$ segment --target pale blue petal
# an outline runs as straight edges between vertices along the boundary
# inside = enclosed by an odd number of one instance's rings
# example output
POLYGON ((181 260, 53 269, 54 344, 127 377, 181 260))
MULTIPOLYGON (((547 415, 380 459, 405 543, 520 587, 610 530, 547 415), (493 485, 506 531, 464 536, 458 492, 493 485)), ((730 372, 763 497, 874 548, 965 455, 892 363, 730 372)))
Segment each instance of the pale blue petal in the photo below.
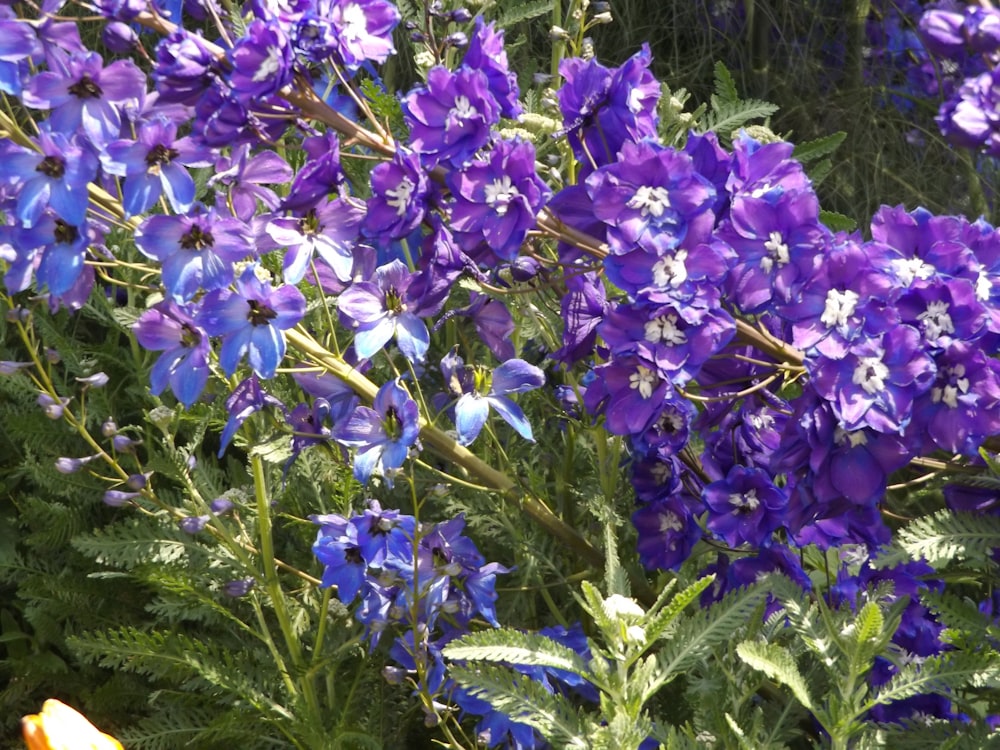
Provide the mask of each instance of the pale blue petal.
POLYGON ((464 394, 458 401, 455 407, 455 420, 459 443, 466 446, 475 440, 485 423, 488 415, 490 400, 477 394, 464 394))
POLYGON ((534 441, 532 430, 524 413, 519 406, 509 399, 501 396, 490 396, 485 398, 507 423, 512 427, 523 437, 528 440, 534 441))

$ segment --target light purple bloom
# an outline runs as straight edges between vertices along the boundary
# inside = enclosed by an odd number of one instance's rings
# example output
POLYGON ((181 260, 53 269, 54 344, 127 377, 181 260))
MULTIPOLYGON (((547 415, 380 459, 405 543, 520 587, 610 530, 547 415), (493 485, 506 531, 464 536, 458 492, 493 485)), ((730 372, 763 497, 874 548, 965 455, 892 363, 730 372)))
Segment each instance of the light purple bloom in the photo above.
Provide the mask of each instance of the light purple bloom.
POLYGON ((509 398, 509 394, 521 393, 541 387, 545 381, 544 374, 539 368, 520 359, 510 359, 491 371, 481 367, 467 366, 454 350, 441 361, 442 373, 453 395, 459 396, 454 408, 459 444, 468 445, 473 442, 485 424, 491 405, 501 417, 525 439, 534 440, 531 427, 522 409, 509 398))
POLYGON ((473 32, 463 59, 463 65, 471 69, 484 71, 488 79, 490 90, 501 106, 501 115, 510 118, 517 118, 523 110, 518 100, 519 90, 516 74, 509 69, 507 54, 504 48, 504 30, 496 30, 494 22, 486 23, 481 15, 476 15, 474 22, 473 32))
POLYGON ((329 20, 332 25, 336 42, 336 57, 350 70, 356 70, 367 61, 383 64, 395 51, 392 39, 393 30, 400 20, 400 14, 396 6, 386 0, 320 0, 318 7, 321 17, 329 20))
POLYGON ((360 238, 360 228, 365 216, 363 206, 345 198, 339 198, 332 201, 325 201, 306 211, 304 216, 280 217, 269 222, 266 228, 267 233, 277 245, 286 248, 283 261, 283 275, 287 283, 296 284, 304 278, 315 256, 324 261, 342 282, 351 281, 354 264, 354 249, 360 238))
POLYGON ((136 246, 145 255, 163 264, 162 274, 163 284, 177 302, 189 301, 199 289, 218 290, 233 282, 233 263, 245 259, 253 250, 253 241, 249 228, 238 219, 220 216, 211 208, 205 212, 185 215, 158 215, 147 218, 135 233, 136 246))
POLYGON ((229 60, 232 66, 228 79, 236 96, 247 101, 276 94, 292 80, 294 56, 291 45, 285 33, 278 24, 258 19, 251 22, 229 53, 229 60))
POLYGON ((342 293, 338 301, 338 308, 342 321, 355 333, 354 348, 360 358, 367 359, 379 351, 395 336, 400 351, 412 362, 422 362, 429 345, 429 335, 425 324, 415 313, 411 312, 407 291, 414 277, 400 260, 395 260, 376 269, 373 281, 361 281, 354 284, 342 293))
POLYGON ((246 352, 251 367, 257 375, 265 379, 272 377, 285 352, 286 343, 282 332, 298 323, 305 314, 306 302, 301 292, 294 286, 284 285, 274 290, 270 283, 259 279, 257 265, 249 265, 235 282, 236 290, 223 289, 210 292, 205 297, 197 320, 209 334, 224 337, 219 356, 220 365, 228 376, 234 373, 242 357, 246 352))
POLYGON ((354 463, 354 475, 361 483, 366 483, 374 473, 386 478, 388 484, 392 485, 392 477, 387 473, 401 468, 419 434, 419 414, 416 402, 411 398, 401 382, 395 380, 387 383, 380 388, 373 402, 373 408, 359 405, 350 417, 335 427, 334 438, 348 447, 358 448, 354 463))
POLYGON ((286 408, 280 400, 268 393, 262 388, 258 376, 254 373, 239 383, 225 402, 225 407, 229 417, 220 438, 219 459, 223 456, 228 445, 239 428, 249 417, 267 407, 273 407, 279 409, 287 420, 288 413, 286 408))
POLYGON ((293 171, 285 161, 273 151, 266 150, 250 155, 250 144, 242 144, 233 149, 231 156, 220 158, 215 165, 215 172, 208 182, 209 186, 220 184, 229 187, 228 198, 236 217, 246 222, 251 221, 256 214, 258 201, 272 211, 278 207, 280 200, 274 191, 264 186, 266 184, 282 184, 292 179, 293 171))
POLYGON ((210 347, 208 337, 195 321, 192 311, 167 300, 142 314, 133 327, 133 331, 139 344, 146 349, 154 351, 164 351, 150 371, 150 390, 153 395, 158 395, 169 385, 176 398, 189 409, 204 389, 209 373, 209 360, 210 347))

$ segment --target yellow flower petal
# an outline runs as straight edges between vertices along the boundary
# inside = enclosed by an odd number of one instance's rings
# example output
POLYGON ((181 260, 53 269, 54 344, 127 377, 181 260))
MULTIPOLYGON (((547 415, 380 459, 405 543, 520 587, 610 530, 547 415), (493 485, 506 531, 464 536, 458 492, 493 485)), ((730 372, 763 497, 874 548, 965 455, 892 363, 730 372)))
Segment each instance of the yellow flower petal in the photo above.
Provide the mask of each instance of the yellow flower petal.
POLYGON ((22 728, 23 736, 29 750, 123 750, 121 744, 112 737, 99 731, 81 714, 74 709, 55 699, 49 699, 44 703, 41 713, 27 716, 22 719, 22 728))

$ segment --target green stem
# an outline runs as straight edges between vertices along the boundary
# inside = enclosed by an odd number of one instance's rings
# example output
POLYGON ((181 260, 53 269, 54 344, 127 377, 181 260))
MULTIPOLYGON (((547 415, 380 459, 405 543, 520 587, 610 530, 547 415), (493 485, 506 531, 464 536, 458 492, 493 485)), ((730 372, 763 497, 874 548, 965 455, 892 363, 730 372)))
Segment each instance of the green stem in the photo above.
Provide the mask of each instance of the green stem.
POLYGON ((301 691, 316 728, 322 728, 321 712, 311 676, 306 673, 301 645, 290 619, 281 585, 277 573, 272 532, 270 501, 264 467, 263 460, 259 455, 251 455, 250 460, 257 508, 260 548, 265 586, 272 601, 272 605, 296 674, 301 676, 301 691))

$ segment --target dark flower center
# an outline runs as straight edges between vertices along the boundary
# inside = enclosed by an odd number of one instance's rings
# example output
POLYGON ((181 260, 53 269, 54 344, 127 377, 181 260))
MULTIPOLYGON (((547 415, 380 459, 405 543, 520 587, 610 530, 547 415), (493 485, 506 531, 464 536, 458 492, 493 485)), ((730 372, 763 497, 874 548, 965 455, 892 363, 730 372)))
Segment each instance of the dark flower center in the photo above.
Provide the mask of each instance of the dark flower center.
POLYGON ((265 305, 261 305, 258 301, 250 299, 247 303, 250 309, 247 318, 252 325, 257 326, 268 325, 269 321, 273 320, 277 317, 277 313, 272 309, 265 305))
POLYGON ((180 342, 183 347, 190 348, 196 347, 201 342, 201 337, 197 330, 187 323, 183 323, 181 327, 181 337, 180 342))
POLYGON ((102 90, 89 76, 84 75, 75 83, 68 88, 69 93, 78 98, 84 99, 89 98, 100 98, 103 94, 102 90))
POLYGON ((322 228, 322 227, 314 209, 310 209, 302 219, 301 226, 303 234, 312 236, 318 234, 322 228))
POLYGON ((76 241, 79 235, 76 227, 69 224, 60 219, 55 220, 54 238, 57 244, 71 244, 76 241))
POLYGON ((65 161, 61 158, 57 156, 46 156, 36 168, 36 170, 51 178, 58 179, 62 178, 65 172, 65 161))
POLYGON ((437 546, 432 548, 432 559, 435 567, 442 567, 447 565, 451 562, 444 550, 437 546))
POLYGON ((345 550, 344 558, 347 563, 354 564, 363 564, 364 561, 361 555, 359 548, 352 547, 345 550))
POLYGON ((402 424, 395 406, 390 406, 387 410, 383 424, 383 428, 389 440, 395 441, 402 436, 402 424))
POLYGON ((163 164, 168 164, 180 154, 176 149, 166 147, 161 144, 156 144, 148 153, 145 158, 146 162, 149 168, 157 167, 163 164))
POLYGON ((188 250, 202 250, 208 247, 212 247, 214 243, 214 239, 211 232, 203 230, 196 224, 185 234, 181 237, 180 244, 181 248, 188 250))
POLYGON ((405 310, 401 296, 395 288, 391 287, 385 292, 385 305, 387 310, 395 315, 401 313, 405 310))

